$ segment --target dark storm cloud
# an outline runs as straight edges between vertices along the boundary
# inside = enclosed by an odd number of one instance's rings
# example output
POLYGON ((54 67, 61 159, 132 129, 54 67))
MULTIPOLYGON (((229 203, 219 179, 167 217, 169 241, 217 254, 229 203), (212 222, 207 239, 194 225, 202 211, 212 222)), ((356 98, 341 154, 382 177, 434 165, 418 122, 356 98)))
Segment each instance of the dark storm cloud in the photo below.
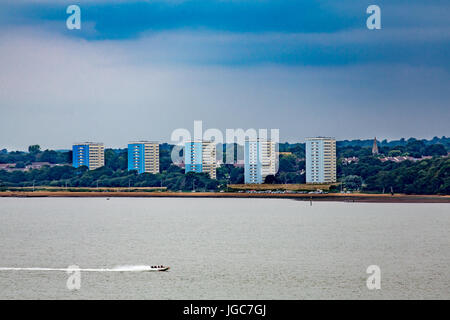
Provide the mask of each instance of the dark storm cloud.
MULTIPOLYGON (((172 52, 168 47, 168 55, 175 61, 196 63, 235 64, 253 64, 266 63, 312 65, 345 65, 355 63, 407 63, 415 65, 441 65, 448 69, 450 49, 450 29, 448 25, 448 3, 436 0, 423 2, 412 1, 376 1, 382 8, 382 31, 369 31, 365 26, 367 15, 365 10, 371 2, 350 0, 344 1, 246 1, 81 1, 83 27, 81 31, 70 31, 66 29, 64 21, 66 17, 65 9, 69 1, 14 2, 8 1, 0 6, 3 16, 2 23, 8 26, 27 25, 37 29, 41 28, 70 37, 77 37, 93 41, 111 40, 124 41, 165 32, 216 33, 249 35, 237 41, 209 41, 203 42, 193 39, 194 43, 185 43, 185 49, 172 52), (294 35, 312 35, 309 37, 299 37, 294 35)), ((173 47, 178 49, 180 45, 173 42, 173 47)))

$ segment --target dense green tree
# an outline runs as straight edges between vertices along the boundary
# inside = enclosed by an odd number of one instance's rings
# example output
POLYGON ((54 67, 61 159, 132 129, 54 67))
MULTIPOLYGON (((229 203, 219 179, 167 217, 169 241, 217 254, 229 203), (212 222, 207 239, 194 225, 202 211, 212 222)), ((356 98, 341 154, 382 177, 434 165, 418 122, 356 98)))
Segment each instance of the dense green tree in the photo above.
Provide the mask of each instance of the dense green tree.
POLYGON ((40 146, 38 145, 32 145, 28 147, 28 152, 34 154, 36 154, 40 152, 40 146))
POLYGON ((15 167, 19 169, 25 168, 25 163, 21 161, 20 161, 18 162, 17 162, 15 167))
POLYGON ((105 152, 105 167, 106 167, 113 170, 126 170, 128 166, 128 158, 127 149, 116 149, 118 150, 110 149, 106 149, 105 152))
POLYGON ((363 182, 362 178, 360 176, 356 175, 348 175, 343 178, 341 182, 346 189, 355 190, 360 190, 362 186, 363 182))
POLYGON ((294 172, 298 171, 296 160, 296 157, 294 156, 281 156, 279 160, 279 170, 283 172, 294 172))
POLYGON ((58 153, 55 151, 45 150, 44 152, 40 154, 38 159, 43 162, 56 163, 58 162, 58 153))
POLYGON ((400 156, 402 155, 402 151, 400 150, 391 150, 388 152, 388 156, 391 157, 395 157, 400 156))
POLYGON ((422 153, 426 156, 442 156, 447 154, 447 151, 444 145, 440 144, 433 144, 435 145, 430 145, 426 146, 424 152, 422 153))
POLYGON ((267 175, 264 180, 264 183, 267 184, 274 184, 278 182, 275 176, 273 175, 267 175))

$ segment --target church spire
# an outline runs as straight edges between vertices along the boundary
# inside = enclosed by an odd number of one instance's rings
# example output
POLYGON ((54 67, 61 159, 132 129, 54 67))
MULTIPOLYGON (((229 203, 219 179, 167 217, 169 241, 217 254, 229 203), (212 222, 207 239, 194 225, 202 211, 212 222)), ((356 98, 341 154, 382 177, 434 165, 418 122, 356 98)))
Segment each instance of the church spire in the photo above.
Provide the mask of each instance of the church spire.
POLYGON ((379 153, 377 144, 377 140, 375 136, 372 149, 372 154, 374 155, 378 155, 379 153))

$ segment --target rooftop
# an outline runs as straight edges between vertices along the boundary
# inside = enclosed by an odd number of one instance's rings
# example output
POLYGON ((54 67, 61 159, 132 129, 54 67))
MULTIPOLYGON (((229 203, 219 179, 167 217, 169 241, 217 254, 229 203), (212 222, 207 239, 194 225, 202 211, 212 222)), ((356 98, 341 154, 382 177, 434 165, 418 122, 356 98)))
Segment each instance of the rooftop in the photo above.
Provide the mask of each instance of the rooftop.
POLYGON ((132 141, 128 143, 130 144, 159 144, 159 142, 157 141, 147 141, 144 140, 140 141, 132 141))
POLYGON ((78 142, 80 143, 76 143, 72 144, 75 146, 76 145, 104 145, 103 143, 97 142, 78 142))
POLYGON ((304 140, 335 140, 335 138, 333 137, 328 137, 320 136, 318 137, 308 137, 304 140))

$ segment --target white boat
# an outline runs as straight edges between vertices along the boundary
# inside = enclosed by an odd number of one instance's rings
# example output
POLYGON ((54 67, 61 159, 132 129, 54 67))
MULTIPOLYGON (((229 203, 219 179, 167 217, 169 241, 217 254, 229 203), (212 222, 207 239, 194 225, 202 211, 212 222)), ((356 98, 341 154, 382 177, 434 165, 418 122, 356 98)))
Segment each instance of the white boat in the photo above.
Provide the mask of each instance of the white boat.
POLYGON ((170 267, 166 266, 158 265, 160 266, 150 266, 150 268, 146 271, 166 271, 170 269, 170 267))

